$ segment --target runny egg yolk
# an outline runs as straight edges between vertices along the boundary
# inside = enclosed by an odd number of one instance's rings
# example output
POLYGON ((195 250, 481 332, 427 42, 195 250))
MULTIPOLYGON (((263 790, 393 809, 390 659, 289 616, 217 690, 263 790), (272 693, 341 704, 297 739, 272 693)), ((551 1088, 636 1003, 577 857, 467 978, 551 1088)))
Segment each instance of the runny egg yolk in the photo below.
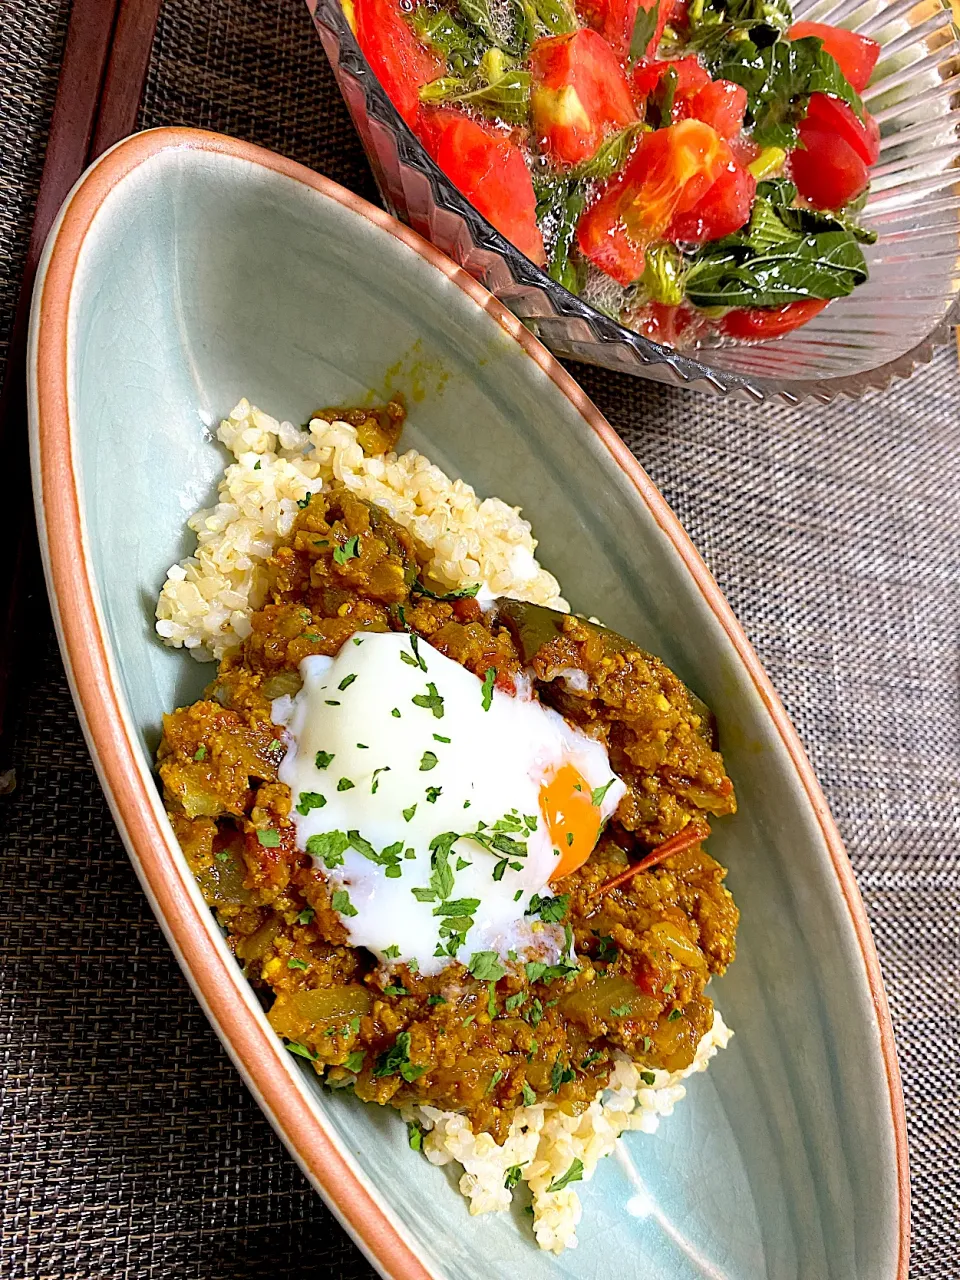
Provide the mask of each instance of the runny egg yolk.
POLYGON ((587 860, 596 844, 601 829, 601 812, 599 807, 593 804, 591 789, 588 782, 574 765, 565 762, 549 778, 540 791, 540 805, 554 848, 560 851, 560 857, 550 877, 551 881, 559 879, 575 871, 587 860))

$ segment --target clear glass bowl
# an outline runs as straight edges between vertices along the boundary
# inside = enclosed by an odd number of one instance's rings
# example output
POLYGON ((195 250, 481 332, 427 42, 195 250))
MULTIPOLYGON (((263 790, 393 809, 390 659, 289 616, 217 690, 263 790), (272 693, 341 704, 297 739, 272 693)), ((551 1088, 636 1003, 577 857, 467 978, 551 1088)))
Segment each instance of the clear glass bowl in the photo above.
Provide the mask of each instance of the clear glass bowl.
POLYGON ((669 383, 746 396, 758 402, 778 396, 793 403, 810 396, 826 402, 838 395, 859 396, 869 387, 882 388, 930 359, 935 346, 947 339, 960 316, 960 45, 949 7, 937 0, 797 0, 795 17, 830 22, 872 36, 882 44, 881 57, 863 100, 881 125, 881 148, 862 222, 879 232, 876 244, 864 247, 871 275, 867 283, 832 304, 808 325, 783 338, 752 345, 722 345, 686 355, 633 333, 552 281, 486 221, 439 170, 395 110, 360 51, 337 0, 307 0, 320 37, 388 208, 475 276, 558 355, 669 383))

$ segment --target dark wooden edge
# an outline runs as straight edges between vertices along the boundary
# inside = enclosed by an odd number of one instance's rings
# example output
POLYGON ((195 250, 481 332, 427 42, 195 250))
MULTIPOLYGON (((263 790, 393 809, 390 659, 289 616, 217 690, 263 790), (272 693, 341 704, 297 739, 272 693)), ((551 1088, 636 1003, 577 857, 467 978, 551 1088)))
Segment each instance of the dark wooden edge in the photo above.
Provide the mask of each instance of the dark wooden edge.
POLYGON ((31 298, 37 267, 46 241, 64 200, 89 163, 134 129, 158 17, 160 0, 73 0, 59 82, 47 140, 47 149, 10 341, 0 401, 0 445, 14 476, 21 479, 3 513, 10 555, 0 560, 0 795, 8 793, 17 785, 11 758, 16 695, 28 682, 16 678, 31 648, 29 638, 45 606, 30 493, 27 433, 25 362, 31 298))

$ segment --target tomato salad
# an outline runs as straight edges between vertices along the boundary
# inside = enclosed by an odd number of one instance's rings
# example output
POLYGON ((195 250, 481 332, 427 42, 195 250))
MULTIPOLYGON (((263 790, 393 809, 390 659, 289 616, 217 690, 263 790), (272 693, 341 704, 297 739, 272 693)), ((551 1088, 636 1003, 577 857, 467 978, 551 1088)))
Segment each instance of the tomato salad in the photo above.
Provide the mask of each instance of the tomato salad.
POLYGON ((862 246, 876 238, 856 222, 879 150, 879 129, 860 99, 878 58, 879 45, 871 39, 819 22, 794 22, 788 0, 575 0, 491 0, 342 0, 360 46, 394 105, 444 173, 495 227, 556 281, 634 330, 667 344, 688 346, 719 337, 749 341, 780 336, 807 322, 835 298, 847 295, 868 276, 862 246))

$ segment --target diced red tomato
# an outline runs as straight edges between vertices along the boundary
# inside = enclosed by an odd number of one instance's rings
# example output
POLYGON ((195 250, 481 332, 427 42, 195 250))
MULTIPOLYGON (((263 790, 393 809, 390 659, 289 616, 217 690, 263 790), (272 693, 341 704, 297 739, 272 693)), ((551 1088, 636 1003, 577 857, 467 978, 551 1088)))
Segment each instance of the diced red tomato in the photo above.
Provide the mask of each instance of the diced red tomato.
POLYGON ((578 244, 583 255, 625 287, 643 274, 645 246, 663 237, 675 217, 691 211, 733 161, 729 146, 712 128, 699 121, 689 120, 644 135, 624 169, 606 184, 597 201, 582 215, 577 231, 578 244))
POLYGON ((542 265, 546 259, 542 237, 536 222, 536 202, 530 173, 521 151, 502 133, 456 110, 441 108, 421 111, 417 131, 426 149, 441 169, 490 223, 533 261, 542 265))
POLYGON ((663 76, 672 69, 676 75, 675 102, 696 92, 710 83, 710 77, 694 55, 689 55, 679 59, 658 61, 642 59, 636 63, 631 73, 630 85, 634 100, 638 107, 656 90, 663 76))
POLYGON ((802 147, 790 152, 790 172, 800 194, 818 208, 835 210, 843 208, 864 191, 869 183, 868 169, 864 159, 845 138, 804 121, 798 129, 802 147))
POLYGON ((724 317, 719 326, 721 332, 730 337, 754 341, 779 337, 803 325, 824 309, 828 300, 815 299, 807 301, 795 302, 776 308, 735 308, 724 317))
POLYGON ((358 43, 371 67, 391 101, 408 125, 414 126, 420 107, 419 88, 445 73, 446 65, 442 57, 420 44, 409 24, 405 21, 398 0, 354 0, 355 31, 358 43))
POLYGON ((595 31, 585 28, 571 34, 536 41, 530 53, 532 123, 535 137, 540 141, 542 149, 561 165, 575 165, 591 159, 610 131, 625 127, 637 119, 628 84, 620 63, 609 44, 595 31))
POLYGON ((877 41, 837 27, 822 23, 801 21, 793 25, 785 35, 789 40, 813 36, 821 40, 824 48, 836 61, 845 77, 859 94, 866 87, 879 56, 880 46, 877 41))
POLYGON ((732 157, 730 163, 698 202, 689 211, 675 215, 666 231, 666 239, 699 244, 732 234, 748 222, 756 190, 756 179, 732 157))
POLYGON ((631 318, 631 327, 651 340, 665 345, 674 346, 694 320, 694 313, 687 305, 673 306, 655 302, 645 304, 642 310, 631 318))
POLYGON ((741 132, 747 103, 747 93, 744 88, 730 81, 722 80, 709 82, 695 92, 681 99, 676 115, 676 119, 696 118, 710 125, 725 139, 732 140, 741 132))
POLYGON ((816 93, 811 96, 804 123, 815 129, 836 134, 850 144, 867 165, 875 163, 879 154, 879 127, 873 117, 865 110, 863 122, 849 105, 841 99, 820 93, 816 93))
MULTIPOLYGON (((578 0, 577 11, 583 23, 599 32, 621 58, 626 58, 630 50, 639 9, 649 13, 656 0, 578 0)), ((656 25, 644 52, 650 56, 655 52, 667 23, 673 20, 685 20, 686 0, 660 0, 656 25)))

